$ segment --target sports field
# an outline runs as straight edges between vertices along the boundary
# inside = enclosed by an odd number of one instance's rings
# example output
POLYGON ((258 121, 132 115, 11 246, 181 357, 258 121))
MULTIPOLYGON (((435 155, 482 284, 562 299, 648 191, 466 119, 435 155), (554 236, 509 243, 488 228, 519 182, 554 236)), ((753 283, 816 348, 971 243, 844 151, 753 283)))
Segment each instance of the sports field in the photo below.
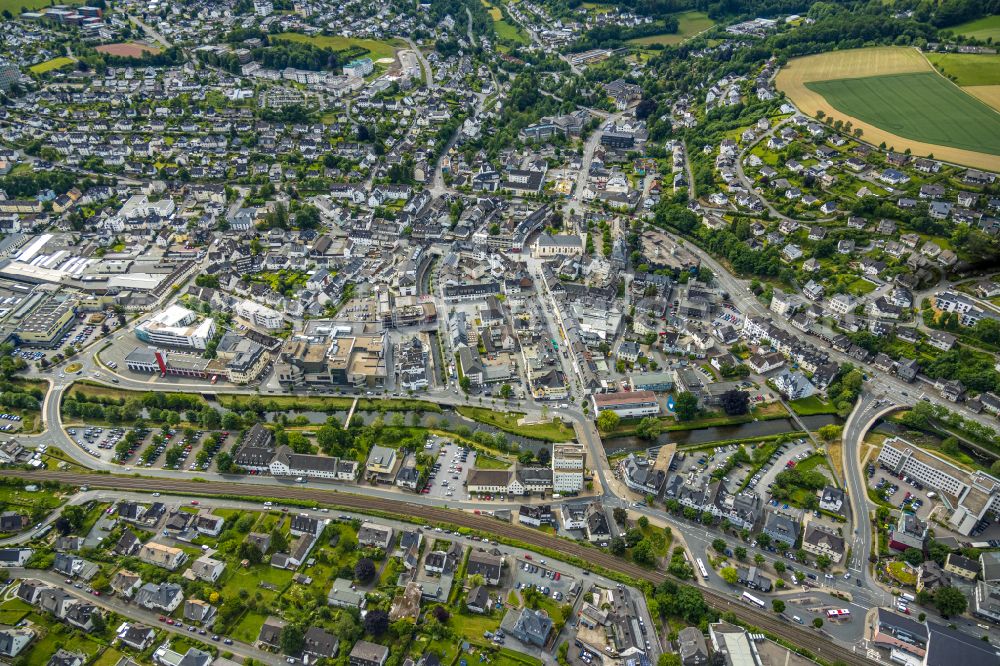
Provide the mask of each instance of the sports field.
POLYGON ((951 78, 961 87, 977 86, 1000 85, 1000 55, 936 53, 927 53, 926 56, 939 72, 951 78))
POLYGON ((909 149, 917 155, 933 154, 936 158, 985 169, 1000 170, 1000 115, 938 74, 917 49, 898 47, 880 47, 831 52, 791 60, 777 75, 776 84, 802 112, 815 116, 820 111, 836 119, 848 120, 863 132, 862 139, 877 146, 883 142, 899 151, 909 149))
POLYGON ((32 73, 41 74, 72 65, 77 61, 64 56, 51 59, 47 61, 34 65, 29 68, 32 73))
POLYGON ((395 39, 381 41, 366 39, 358 39, 341 36, 331 36, 323 35, 309 36, 299 33, 288 32, 270 36, 272 39, 282 39, 311 44, 319 48, 341 50, 356 47, 367 49, 370 57, 374 60, 385 58, 394 58, 396 50, 405 46, 405 42, 395 39))
POLYGON ((984 41, 992 37, 994 42, 1000 42, 1000 16, 990 16, 963 24, 950 28, 954 33, 984 41))
POLYGON ((681 43, 702 32, 714 26, 715 22, 704 12, 691 11, 675 14, 678 21, 678 31, 674 33, 654 35, 629 40, 629 43, 640 45, 660 44, 667 45, 673 45, 681 43))

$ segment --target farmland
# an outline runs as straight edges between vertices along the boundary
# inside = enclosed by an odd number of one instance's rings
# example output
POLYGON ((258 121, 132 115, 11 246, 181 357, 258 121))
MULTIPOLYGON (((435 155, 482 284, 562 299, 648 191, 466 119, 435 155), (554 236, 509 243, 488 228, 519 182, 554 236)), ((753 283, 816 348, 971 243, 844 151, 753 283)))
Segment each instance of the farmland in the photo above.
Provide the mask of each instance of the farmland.
POLYGON ((808 83, 808 87, 823 96, 836 110, 875 126, 887 129, 903 137, 927 143, 1000 155, 1000 115, 983 103, 967 94, 937 74, 927 73, 912 73, 808 83))
POLYGON ((955 34, 984 41, 990 38, 995 42, 1000 41, 1000 16, 995 15, 972 21, 950 28, 955 34))
POLYGON ((705 12, 689 11, 677 14, 678 24, 678 29, 676 33, 668 33, 638 38, 629 41, 630 43, 642 46, 646 46, 654 44, 673 45, 681 43, 702 32, 714 26, 714 22, 705 12))
POLYGON ((973 86, 985 86, 1000 85, 1000 55, 963 54, 941 53, 928 53, 927 58, 941 73, 953 79, 957 85, 962 87, 973 86))
POLYGON ((901 151, 908 149, 919 155, 934 154, 937 158, 986 169, 1000 169, 997 142, 999 117, 986 105, 937 74, 928 60, 916 49, 897 47, 878 47, 825 53, 791 60, 778 74, 775 84, 805 113, 816 116, 820 111, 829 117, 851 121, 855 128, 862 130, 864 140, 875 145, 882 143, 901 151))

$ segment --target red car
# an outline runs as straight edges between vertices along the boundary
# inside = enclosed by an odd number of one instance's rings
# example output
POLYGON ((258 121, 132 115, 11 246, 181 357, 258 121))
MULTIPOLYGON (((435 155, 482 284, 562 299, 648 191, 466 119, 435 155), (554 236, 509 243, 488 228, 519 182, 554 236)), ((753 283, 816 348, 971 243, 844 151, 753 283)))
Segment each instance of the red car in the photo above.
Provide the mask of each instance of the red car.
POLYGON ((172 619, 167 619, 166 622, 169 625, 174 625, 174 620, 172 619))
POLYGON ((166 620, 165 616, 162 616, 162 615, 158 617, 158 621, 163 622, 167 621, 166 620))
POLYGON ((524 556, 526 560, 531 560, 533 559, 531 555, 529 554, 525 554, 524 556))
POLYGON ((191 503, 191 505, 195 506, 199 505, 199 501, 197 500, 192 500, 191 503))

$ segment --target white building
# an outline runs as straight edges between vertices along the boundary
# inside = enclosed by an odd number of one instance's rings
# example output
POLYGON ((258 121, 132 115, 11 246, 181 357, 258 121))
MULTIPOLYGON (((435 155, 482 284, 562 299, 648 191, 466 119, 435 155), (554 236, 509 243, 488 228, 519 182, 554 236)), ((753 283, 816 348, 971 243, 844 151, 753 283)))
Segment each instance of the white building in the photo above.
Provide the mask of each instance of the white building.
POLYGON ((297 476, 328 479, 344 481, 354 481, 357 477, 359 465, 356 461, 345 460, 335 457, 294 453, 288 446, 280 446, 276 452, 269 466, 271 474, 275 476, 297 476))
POLYGON ((274 10, 273 3, 269 0, 255 0, 254 7, 255 14, 260 17, 266 17, 272 14, 274 10))
POLYGON ((1000 511, 1000 480, 982 471, 966 471, 897 437, 884 442, 877 461, 896 473, 902 473, 918 481, 927 487, 936 489, 952 510, 949 521, 953 529, 964 535, 969 535, 979 520, 991 512, 1000 511))
POLYGON ((374 66, 373 61, 369 58, 362 58, 351 61, 343 67, 343 74, 350 77, 363 78, 374 71, 374 66))
POLYGON ((277 311, 249 300, 245 300, 236 305, 235 310, 236 315, 249 322, 253 325, 268 330, 279 330, 283 328, 284 322, 281 313, 277 311))
POLYGON ((135 330, 136 337, 145 342, 171 347, 184 347, 204 350, 217 331, 214 320, 210 318, 200 319, 196 313, 178 305, 172 305, 148 320, 138 325, 135 330))
POLYGON ((553 445, 551 461, 553 480, 553 493, 578 493, 583 489, 586 454, 583 444, 574 443, 562 443, 553 445))
POLYGON ((627 392, 604 394, 592 394, 592 399, 596 414, 608 410, 613 411, 621 417, 626 418, 650 416, 654 416, 660 413, 660 405, 653 391, 633 391, 627 392))

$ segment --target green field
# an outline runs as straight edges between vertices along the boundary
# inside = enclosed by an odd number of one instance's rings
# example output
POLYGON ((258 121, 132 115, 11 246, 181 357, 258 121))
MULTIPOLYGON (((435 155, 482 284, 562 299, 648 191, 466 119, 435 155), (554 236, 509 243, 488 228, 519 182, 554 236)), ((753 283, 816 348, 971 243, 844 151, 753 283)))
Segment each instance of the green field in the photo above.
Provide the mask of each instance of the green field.
MULTIPOLYGON (((43 7, 49 7, 52 3, 48 0, 0 0, 0 12, 4 11, 8 11, 17 17, 22 11, 26 11, 36 10, 43 7)), ((57 4, 76 5, 83 4, 83 0, 62 0, 57 4)))
POLYGON ((960 54, 928 53, 927 58, 939 71, 949 77, 955 77, 955 82, 960 86, 1000 85, 1000 55, 960 54))
POLYGON ((951 29, 954 33, 968 37, 985 41, 991 37, 995 43, 1000 41, 1000 17, 996 15, 980 19, 956 26, 951 29))
POLYGON ((821 414, 827 414, 836 413, 836 407, 831 403, 825 401, 818 396, 814 395, 809 397, 788 402, 797 415, 801 416, 821 414))
POLYGON ((518 27, 504 20, 494 20, 494 27, 498 40, 526 45, 530 43, 528 36, 518 27))
POLYGON ((676 33, 668 33, 643 37, 630 40, 630 43, 641 45, 649 45, 653 44, 672 45, 678 44, 710 28, 716 24, 705 12, 688 11, 677 14, 678 24, 678 29, 676 33))
POLYGON ((557 419, 544 423, 519 425, 518 421, 525 415, 519 412, 500 412, 486 408, 467 406, 456 406, 455 410, 464 417, 495 427, 500 430, 513 434, 529 438, 552 442, 564 442, 573 441, 575 437, 575 430, 570 426, 557 419))
POLYGON ((394 39, 388 40, 380 40, 358 39, 341 36, 331 36, 323 35, 309 36, 299 33, 283 33, 271 36, 272 39, 282 39, 304 43, 308 43, 320 48, 336 50, 342 50, 355 47, 363 48, 369 51, 369 56, 375 61, 384 58, 393 58, 397 49, 406 45, 403 41, 394 39))
POLYGON ((29 68, 32 73, 41 74, 68 66, 73 65, 76 61, 68 57, 62 56, 34 65, 29 68))
POLYGON ((899 136, 918 141, 1000 156, 1000 116, 988 106, 962 91, 956 86, 937 74, 925 73, 901 74, 805 83, 807 88, 822 96, 838 110, 899 136))

